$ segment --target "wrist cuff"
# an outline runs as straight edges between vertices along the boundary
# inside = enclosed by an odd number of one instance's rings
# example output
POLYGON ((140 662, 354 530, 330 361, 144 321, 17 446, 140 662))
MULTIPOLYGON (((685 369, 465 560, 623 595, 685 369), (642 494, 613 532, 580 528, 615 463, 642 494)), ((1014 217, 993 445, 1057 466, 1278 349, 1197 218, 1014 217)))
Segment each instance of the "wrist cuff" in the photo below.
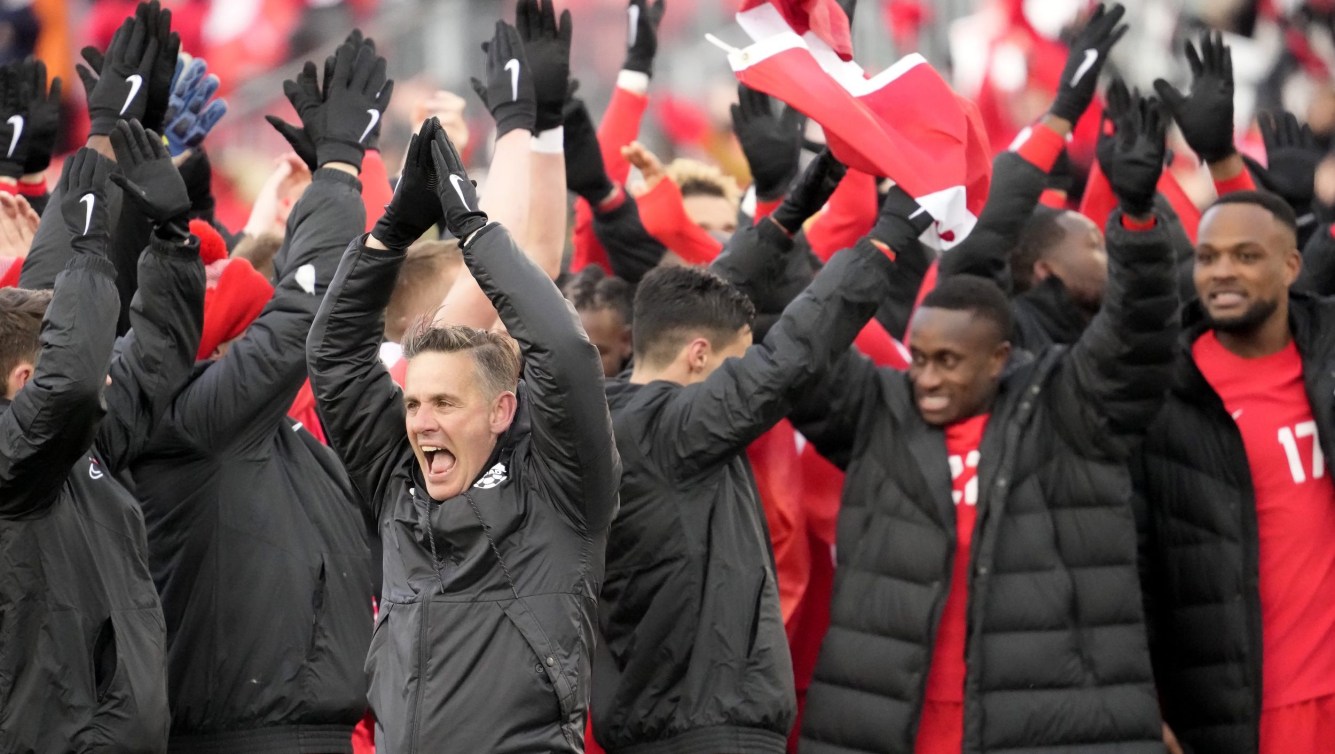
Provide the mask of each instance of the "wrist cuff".
POLYGON ((1157 226, 1157 220, 1152 211, 1143 219, 1135 218, 1124 212, 1121 218, 1121 224, 1124 229, 1135 231, 1144 231, 1152 229, 1157 226))
POLYGON ((1227 180, 1215 181, 1216 192, 1219 196, 1223 196, 1227 194, 1242 191, 1256 190, 1256 186, 1252 178, 1250 171, 1245 168, 1236 176, 1227 180))
POLYGON ((645 95, 649 89, 650 78, 648 74, 642 72, 623 69, 618 74, 616 84, 617 87, 639 95, 645 95))
POLYGON ((539 154, 564 154, 564 131, 563 126, 557 126, 534 135, 531 140, 531 152, 539 154))
POLYGON ((45 180, 35 183, 27 183, 20 181, 17 185, 17 193, 25 197, 45 197, 48 192, 45 180))
POLYGON ((1019 156, 1045 172, 1050 171, 1064 149, 1065 141, 1061 135, 1043 123, 1037 123, 1023 130, 1017 137, 1010 148, 1019 156))

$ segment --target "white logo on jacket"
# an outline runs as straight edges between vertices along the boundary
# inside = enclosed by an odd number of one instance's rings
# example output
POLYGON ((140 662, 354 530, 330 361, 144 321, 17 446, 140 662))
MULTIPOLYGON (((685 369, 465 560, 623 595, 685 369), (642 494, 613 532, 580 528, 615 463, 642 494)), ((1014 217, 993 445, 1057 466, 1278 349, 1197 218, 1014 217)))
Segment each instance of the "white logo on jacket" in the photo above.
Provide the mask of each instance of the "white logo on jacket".
POLYGON ((497 487, 507 479, 507 471, 504 463, 498 463, 490 469, 474 484, 474 488, 479 489, 491 489, 497 487))
POLYGON ((99 464, 96 458, 90 458, 89 474, 90 479, 97 480, 102 479, 105 473, 99 468, 99 464))

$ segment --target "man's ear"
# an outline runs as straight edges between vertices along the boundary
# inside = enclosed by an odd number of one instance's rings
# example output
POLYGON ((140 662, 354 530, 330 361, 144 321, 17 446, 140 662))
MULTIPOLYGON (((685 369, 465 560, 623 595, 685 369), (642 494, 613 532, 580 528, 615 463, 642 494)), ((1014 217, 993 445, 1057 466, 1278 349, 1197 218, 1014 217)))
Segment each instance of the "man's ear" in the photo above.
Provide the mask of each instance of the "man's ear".
POLYGON ((1032 280, 1037 283, 1047 279, 1055 274, 1051 264, 1046 260, 1041 259, 1034 262, 1032 273, 1032 280))
POLYGON ((493 434, 499 435, 507 431, 513 422, 517 409, 517 398, 515 393, 510 391, 504 391, 493 400, 489 419, 490 429, 493 434))
POLYGON ((996 348, 992 356, 989 366, 990 377, 995 380, 1000 377, 1008 362, 1012 352, 1012 344, 1009 340, 1000 342, 996 348))
POLYGON ((691 373, 701 372, 705 369, 709 362, 713 350, 708 338, 698 337, 689 342, 684 348, 686 361, 688 368, 691 373))
POLYGON ((24 361, 15 366, 5 377, 6 379, 4 387, 6 398, 12 399, 23 386, 31 379, 35 369, 35 365, 32 362, 24 361))

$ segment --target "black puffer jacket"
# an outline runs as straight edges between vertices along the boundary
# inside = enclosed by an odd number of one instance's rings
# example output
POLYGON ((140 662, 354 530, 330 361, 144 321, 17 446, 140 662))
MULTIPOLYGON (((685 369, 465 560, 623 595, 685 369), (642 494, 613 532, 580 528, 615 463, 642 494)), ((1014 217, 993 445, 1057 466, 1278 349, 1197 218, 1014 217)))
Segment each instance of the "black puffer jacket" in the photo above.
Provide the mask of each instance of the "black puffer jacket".
MULTIPOLYGON (((742 358, 727 360, 702 383, 684 386, 658 381, 641 386, 614 380, 607 388, 618 446, 625 467, 620 511, 609 538, 607 576, 599 621, 612 658, 612 667, 600 670, 594 714, 597 739, 609 752, 783 752, 795 711, 794 680, 781 614, 767 527, 744 448, 786 415, 793 390, 818 378, 849 346, 888 292, 894 265, 866 241, 835 256, 804 294, 790 305, 762 343, 751 347, 742 358), (603 679, 615 679, 604 691, 603 679)), ((921 276, 928 259, 920 252, 899 257, 921 276)))
MULTIPOLYGON (((1125 463, 1139 435, 1161 405, 1176 329, 1176 297, 1169 244, 1162 229, 1133 233, 1118 226, 1110 238, 1110 288, 1102 311, 1074 347, 1048 349, 1030 361, 1019 356, 1003 378, 981 446, 979 519, 970 562, 964 752, 1163 752, 1136 566, 1136 535, 1125 463)), ((816 413, 792 416, 799 430, 847 472, 837 532, 837 566, 830 625, 808 695, 800 749, 807 754, 912 753, 935 636, 950 585, 956 534, 944 432, 921 421, 907 375, 875 369, 866 359, 853 358, 812 396, 816 413)))
POLYGON ((311 379, 325 431, 378 524, 383 543, 383 599, 367 663, 371 705, 378 718, 377 749, 392 754, 419 752, 582 752, 597 595, 602 583, 607 527, 615 513, 620 468, 603 391, 601 365, 574 312, 547 276, 518 250, 502 226, 483 228, 463 249, 466 264, 524 353, 524 380, 519 389, 519 411, 478 480, 464 494, 443 502, 428 498, 408 437, 402 395, 378 358, 384 313, 405 253, 368 249, 358 240, 349 247, 307 342, 311 379))
POLYGON ((78 751, 165 752, 168 727, 165 651, 166 632, 159 600, 149 573, 143 519, 134 497, 114 478, 141 452, 151 429, 190 368, 200 338, 205 278, 196 243, 180 245, 155 239, 138 263, 141 288, 130 308, 131 331, 117 344, 116 357, 110 358, 118 309, 113 267, 107 259, 75 251, 58 279, 42 332, 43 347, 35 375, 11 403, 0 400, 0 751, 18 754, 78 751), (111 385, 105 388, 109 357, 111 385))
POLYGON ((279 282, 269 303, 220 361, 199 363, 173 400, 144 455, 132 468, 147 525, 152 567, 169 629, 168 650, 173 752, 333 752, 350 750, 351 731, 364 714, 366 683, 361 669, 372 628, 372 583, 368 525, 356 495, 335 455, 285 416, 306 375, 304 342, 326 286, 331 282, 344 246, 365 228, 358 179, 341 171, 321 168, 289 217, 286 241, 275 262, 279 282))
MULTIPOLYGON (((1191 357, 1191 345, 1207 328, 1198 302, 1186 308, 1186 329, 1180 344, 1167 403, 1149 430, 1148 438, 1135 466, 1137 487, 1147 504, 1149 526, 1145 564, 1155 668, 1164 718, 1183 744, 1198 754, 1254 754, 1258 752, 1262 680, 1262 647, 1256 507, 1245 446, 1232 418, 1191 357)), ((1335 451, 1335 300, 1291 293, 1289 321, 1293 337, 1302 358, 1305 386, 1328 468, 1335 451)))

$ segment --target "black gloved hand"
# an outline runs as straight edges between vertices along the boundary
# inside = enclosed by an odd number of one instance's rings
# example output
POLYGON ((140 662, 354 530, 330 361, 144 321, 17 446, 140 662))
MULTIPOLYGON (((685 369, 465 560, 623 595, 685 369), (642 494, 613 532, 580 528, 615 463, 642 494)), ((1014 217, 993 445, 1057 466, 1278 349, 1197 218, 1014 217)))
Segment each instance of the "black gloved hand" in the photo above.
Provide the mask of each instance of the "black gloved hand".
MULTIPOLYGON (((364 47, 372 54, 376 54, 376 45, 372 38, 364 36, 360 29, 354 28, 345 39, 340 47, 346 47, 359 51, 364 47)), ((333 72, 338 52, 327 57, 324 63, 324 75, 320 98, 322 102, 328 98, 331 83, 333 79, 333 72)), ((383 123, 383 118, 371 131, 364 142, 367 150, 378 149, 378 145, 383 123)))
POLYGON ((897 185, 892 185, 883 199, 878 217, 868 236, 869 240, 879 242, 889 247, 898 257, 920 251, 921 247, 919 236, 933 225, 934 219, 914 198, 897 185))
POLYGON ((803 129, 805 118, 793 108, 784 107, 782 114, 775 117, 769 95, 739 84, 739 103, 731 108, 733 127, 750 166, 758 198, 770 201, 783 195, 798 171, 803 129))
POLYGON ((23 175, 41 173, 48 168, 56 146, 61 118, 61 102, 62 82, 59 77, 52 78, 48 90, 47 69, 44 62, 30 59, 23 64, 19 80, 24 109, 22 133, 12 140, 8 148, 12 158, 21 160, 23 175))
POLYGON ((779 207, 770 216, 791 235, 798 232, 804 222, 823 207, 846 174, 846 167, 841 163, 826 148, 810 164, 779 207))
POLYGON ((20 141, 23 135, 26 118, 20 81, 21 75, 21 63, 11 63, 0 67, 0 118, 5 125, 0 136, 0 149, 8 150, 0 154, 0 176, 16 180, 23 174, 23 154, 17 154, 20 141))
POLYGON ((1219 162, 1235 153, 1233 133, 1234 99, 1234 85, 1230 48, 1224 44, 1221 33, 1213 31, 1201 39, 1199 53, 1189 41, 1186 45, 1186 55, 1192 74, 1191 95, 1184 95, 1165 80, 1159 79, 1154 82, 1155 90, 1178 125, 1189 146, 1204 162, 1219 162))
POLYGON ((294 126, 273 115, 266 115, 265 120, 279 132, 312 172, 318 168, 316 149, 311 129, 318 128, 318 120, 323 100, 315 64, 308 61, 295 79, 284 81, 283 92, 303 123, 302 127, 294 126))
POLYGON ((104 254, 109 240, 108 210, 106 198, 107 179, 112 167, 111 162, 93 149, 85 147, 79 150, 65 162, 59 185, 61 192, 61 213, 67 229, 71 235, 71 246, 77 252, 104 254))
POLYGON ((524 54, 533 74, 533 84, 536 100, 535 132, 542 132, 562 125, 564 109, 569 82, 569 62, 573 27, 569 9, 563 11, 558 22, 552 0, 519 0, 516 15, 516 26, 523 45, 524 54))
POLYGON ((337 51, 331 79, 325 81, 327 92, 318 117, 319 127, 311 135, 316 147, 317 164, 321 166, 331 162, 348 163, 360 170, 369 136, 379 124, 392 95, 393 83, 386 78, 386 59, 377 56, 371 46, 345 44, 337 51))
POLYGON ((1082 30, 1076 34, 1070 45, 1070 51, 1062 73, 1056 98, 1049 111, 1053 116, 1065 119, 1073 124, 1079 120, 1092 101, 1100 73, 1108 57, 1109 50, 1126 33, 1128 26, 1119 24, 1125 13, 1124 6, 1115 3, 1105 13, 1105 6, 1100 3, 1082 30))
POLYGON ((526 59, 524 47, 517 30, 503 21, 497 21, 493 38, 482 46, 487 56, 486 70, 487 84, 475 78, 471 79, 473 89, 492 114, 496 124, 498 139, 513 130, 525 130, 531 133, 535 130, 537 107, 532 71, 526 59))
POLYGON ((1277 113, 1263 113, 1259 120, 1267 157, 1267 167, 1256 176, 1264 188, 1280 195, 1300 214, 1307 212, 1315 196, 1315 175, 1317 165, 1324 156, 1309 126, 1303 124, 1291 113, 1281 111, 1277 113))
POLYGON ((212 193, 212 177, 211 164, 207 152, 202 148, 195 148, 187 159, 179 165, 178 170, 186 186, 191 206, 189 215, 191 219, 200 218, 212 223, 216 202, 212 193))
POLYGON ((664 0, 630 0, 627 9, 628 29, 626 58, 621 69, 639 72, 651 76, 658 45, 657 32, 665 11, 664 0))
POLYGON ((191 204, 188 190, 161 137, 135 121, 119 121, 110 138, 120 171, 111 174, 111 180, 123 189, 125 197, 136 205, 141 212, 158 227, 170 223, 181 226, 186 225, 191 204))
POLYGON ((606 172, 595 127, 583 101, 572 97, 565 109, 564 147, 566 170, 566 183, 569 190, 596 206, 611 195, 615 187, 606 172))
POLYGON ((1165 136, 1169 119, 1162 104, 1154 97, 1140 99, 1131 109, 1120 125, 1110 165, 1105 166, 1110 185, 1123 211, 1132 217, 1143 217, 1153 211, 1157 184, 1163 169, 1165 154, 1165 136))
POLYGON ((1105 175, 1112 160, 1119 122, 1124 119, 1139 97, 1138 91, 1132 92, 1120 77, 1114 77, 1105 94, 1105 101, 1096 148, 1096 158, 1105 175))
POLYGON ((392 250, 405 249, 417 240, 430 228, 441 222, 443 213, 435 164, 430 149, 436 134, 443 132, 438 118, 432 117, 424 122, 419 132, 411 137, 402 172, 390 203, 385 208, 385 212, 372 230, 372 235, 392 250))
POLYGON ((432 158, 437 178, 436 189, 443 213, 446 229, 463 242, 467 241, 472 234, 488 224, 488 216, 480 210, 475 183, 469 179, 460 156, 456 148, 442 129, 437 129, 430 145, 432 158))
POLYGON ((147 107, 153 71, 156 65, 159 45, 155 30, 147 27, 136 18, 127 18, 115 34, 104 58, 88 61, 102 74, 95 78, 86 66, 80 64, 77 68, 87 90, 91 135, 106 135, 112 132, 118 119, 143 119, 147 107))
POLYGON ((161 133, 165 125, 180 48, 180 35, 171 30, 172 11, 161 7, 157 0, 140 4, 135 14, 157 39, 158 45, 147 87, 147 100, 142 123, 144 127, 161 133))

